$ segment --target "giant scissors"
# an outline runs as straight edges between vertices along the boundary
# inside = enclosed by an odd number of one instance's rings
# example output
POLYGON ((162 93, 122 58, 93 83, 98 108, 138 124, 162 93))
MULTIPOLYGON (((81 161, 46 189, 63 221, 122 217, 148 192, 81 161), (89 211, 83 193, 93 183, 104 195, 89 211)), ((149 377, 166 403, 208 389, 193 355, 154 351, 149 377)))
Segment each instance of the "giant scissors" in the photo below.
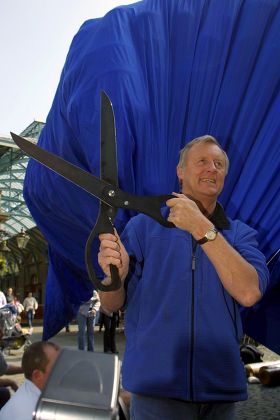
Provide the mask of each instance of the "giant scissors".
POLYGON ((121 285, 117 267, 110 264, 110 272, 112 281, 110 285, 105 286, 100 279, 98 279, 94 271, 91 255, 91 248, 93 240, 101 233, 114 233, 114 221, 116 214, 118 208, 130 209, 148 215, 165 227, 174 227, 174 225, 163 217, 161 210, 162 204, 167 200, 174 196, 169 195, 151 196, 139 196, 130 194, 121 190, 118 186, 118 171, 115 120, 113 106, 107 94, 102 90, 100 97, 101 110, 100 139, 100 178, 99 178, 58 156, 11 132, 12 139, 22 151, 29 156, 97 198, 100 200, 99 211, 96 223, 91 232, 87 240, 85 248, 85 261, 89 277, 96 289, 103 291, 110 291, 119 289, 121 285))

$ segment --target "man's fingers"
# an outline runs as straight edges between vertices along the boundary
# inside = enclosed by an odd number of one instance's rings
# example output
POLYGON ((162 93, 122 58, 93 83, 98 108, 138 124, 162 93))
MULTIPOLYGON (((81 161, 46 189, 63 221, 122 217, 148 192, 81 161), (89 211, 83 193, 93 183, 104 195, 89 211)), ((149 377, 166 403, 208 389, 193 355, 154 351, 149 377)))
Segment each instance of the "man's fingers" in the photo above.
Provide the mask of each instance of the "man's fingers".
POLYGON ((116 258, 112 256, 109 257, 108 258, 107 256, 105 261, 103 257, 99 257, 98 260, 100 265, 103 266, 103 263, 106 263, 106 267, 110 265, 111 264, 119 268, 122 266, 121 261, 119 258, 116 258))
POLYGON ((119 270, 120 276, 123 275, 124 277, 127 275, 129 259, 127 252, 123 246, 118 234, 115 229, 115 235, 111 234, 99 234, 100 246, 98 256, 98 262, 104 273, 108 276, 110 276, 110 265, 116 266, 119 270))
POLYGON ((120 247, 118 242, 112 242, 114 241, 103 239, 100 243, 100 251, 102 251, 102 252, 107 249, 115 250, 116 251, 120 251, 120 247))
POLYGON ((101 254, 98 254, 98 262, 104 273, 108 276, 110 276, 110 265, 114 265, 115 266, 119 269, 122 268, 122 264, 120 259, 119 258, 115 258, 112 256, 104 258, 101 254))
POLYGON ((186 198, 184 194, 177 193, 173 192, 172 195, 176 197, 170 199, 166 201, 166 205, 170 207, 172 207, 178 204, 178 198, 182 198, 184 199, 186 198))
POLYGON ((115 231, 116 235, 108 233, 103 233, 99 235, 99 239, 100 241, 107 240, 115 242, 119 241, 118 240, 118 236, 116 230, 115 231))
POLYGON ((104 246, 100 247, 100 254, 103 258, 112 257, 117 259, 121 259, 121 255, 118 243, 116 248, 106 247, 104 246))
POLYGON ((13 391, 17 391, 18 387, 19 386, 15 383, 13 383, 12 382, 11 387, 13 390, 13 391))
POLYGON ((109 241, 105 240, 103 240, 100 246, 100 251, 98 254, 98 261, 104 272, 108 275, 110 275, 109 268, 110 264, 114 265, 118 268, 122 268, 122 259, 119 244, 116 242, 109 241))

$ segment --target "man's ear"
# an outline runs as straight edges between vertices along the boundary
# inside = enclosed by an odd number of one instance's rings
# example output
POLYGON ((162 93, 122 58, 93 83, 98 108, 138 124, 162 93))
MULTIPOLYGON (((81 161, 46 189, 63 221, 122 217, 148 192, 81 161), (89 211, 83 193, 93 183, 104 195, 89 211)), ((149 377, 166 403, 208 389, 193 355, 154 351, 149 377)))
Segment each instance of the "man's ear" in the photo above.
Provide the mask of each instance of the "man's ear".
POLYGON ((176 169, 177 171, 177 176, 180 182, 182 180, 183 176, 183 168, 180 166, 178 164, 176 169))
POLYGON ((40 385, 42 378, 43 373, 42 371, 38 369, 34 369, 32 373, 32 382, 36 384, 38 386, 39 383, 40 385))

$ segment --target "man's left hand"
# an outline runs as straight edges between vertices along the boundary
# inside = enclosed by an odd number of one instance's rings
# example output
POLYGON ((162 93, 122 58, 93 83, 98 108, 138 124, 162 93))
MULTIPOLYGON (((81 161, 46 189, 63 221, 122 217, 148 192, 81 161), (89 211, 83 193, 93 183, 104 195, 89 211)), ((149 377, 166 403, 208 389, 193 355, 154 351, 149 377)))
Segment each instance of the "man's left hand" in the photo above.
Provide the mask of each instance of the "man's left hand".
POLYGON ((177 227, 188 232, 192 233, 197 225, 204 217, 202 213, 197 205, 194 201, 182 194, 174 193, 173 191, 172 195, 176 196, 176 198, 172 198, 166 201, 167 206, 170 207, 170 212, 167 220, 173 223, 177 227))

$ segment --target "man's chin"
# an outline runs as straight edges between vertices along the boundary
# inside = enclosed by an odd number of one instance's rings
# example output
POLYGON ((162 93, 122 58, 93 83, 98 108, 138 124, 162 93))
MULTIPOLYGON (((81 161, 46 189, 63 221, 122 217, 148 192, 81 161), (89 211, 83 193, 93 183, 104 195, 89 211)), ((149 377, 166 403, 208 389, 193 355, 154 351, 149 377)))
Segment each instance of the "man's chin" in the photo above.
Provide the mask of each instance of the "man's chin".
POLYGON ((208 188, 200 188, 199 192, 197 193, 200 195, 211 197, 218 197, 218 196, 220 192, 213 186, 212 188, 208 186, 208 188))

